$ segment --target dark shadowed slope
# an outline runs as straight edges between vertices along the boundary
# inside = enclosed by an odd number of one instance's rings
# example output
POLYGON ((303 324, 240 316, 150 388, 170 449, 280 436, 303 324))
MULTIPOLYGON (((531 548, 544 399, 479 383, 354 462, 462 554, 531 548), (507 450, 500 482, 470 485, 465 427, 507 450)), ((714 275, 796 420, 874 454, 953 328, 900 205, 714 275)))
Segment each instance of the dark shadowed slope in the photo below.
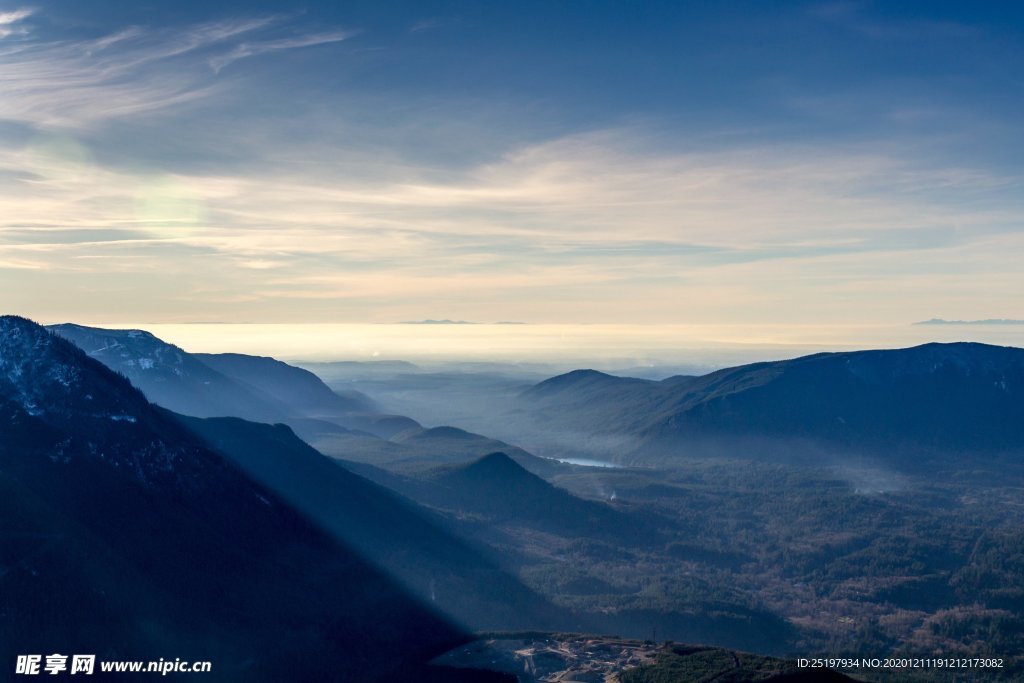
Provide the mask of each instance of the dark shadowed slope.
POLYGON ((301 441, 287 426, 254 424, 234 418, 197 419, 181 417, 184 423, 256 480, 289 501, 340 540, 395 577, 416 594, 457 621, 473 629, 537 628, 555 624, 558 618, 556 609, 485 557, 482 550, 456 538, 442 527, 440 518, 399 495, 346 470, 301 441))
POLYGON ((622 404, 634 405, 647 401, 656 402, 662 382, 612 375, 593 370, 576 370, 543 381, 523 392, 522 397, 531 401, 542 402, 581 409, 586 408, 591 401, 598 401, 601 406, 613 410, 615 405, 622 404))
POLYGON ((370 398, 358 391, 334 392, 313 373, 269 357, 255 356, 233 353, 212 354, 196 353, 194 357, 220 373, 272 397, 305 416, 329 418, 347 413, 358 413, 379 412, 378 408, 370 398))
POLYGON ((698 378, 682 377, 653 382, 572 373, 541 383, 522 395, 522 405, 535 416, 537 424, 560 424, 597 434, 627 435, 637 440, 622 457, 627 459, 660 453, 721 454, 723 446, 771 450, 774 443, 781 450, 800 443, 813 447, 867 452, 900 464, 920 454, 996 453, 1024 449, 1024 350, 970 343, 924 345, 908 349, 819 354, 787 361, 761 363, 723 370, 698 378))
POLYGON ((0 659, 9 663, 23 653, 96 653, 100 658, 212 660, 217 681, 373 680, 452 644, 462 635, 350 549, 323 534, 277 495, 253 481, 148 402, 128 382, 59 337, 25 319, 0 317, 0 554, 0 659))
POLYGON ((653 515, 630 510, 623 510, 602 502, 582 499, 547 482, 504 453, 495 452, 468 464, 444 467, 407 476, 403 476, 352 463, 341 463, 346 467, 362 474, 427 506, 457 517, 485 520, 487 524, 528 528, 567 537, 585 537, 615 540, 627 539, 632 544, 641 544, 656 539, 658 526, 665 522, 653 515))
POLYGON ((884 449, 905 446, 958 451, 998 451, 1024 447, 1024 350, 969 343, 932 344, 901 350, 824 354, 718 372, 682 386, 685 393, 669 412, 650 423, 649 434, 654 437, 677 434, 726 432, 804 437, 845 445, 884 449))
POLYGON ((615 396, 619 400, 642 396, 653 386, 658 386, 658 381, 616 376, 590 369, 581 369, 562 374, 543 381, 530 388, 524 395, 538 399, 560 398, 568 402, 576 402, 593 393, 605 397, 615 396))
POLYGON ((523 450, 500 441, 452 427, 423 428, 418 426, 401 430, 389 439, 369 439, 365 433, 340 433, 316 425, 308 426, 302 425, 305 429, 295 431, 324 455, 351 462, 359 462, 395 472, 416 475, 445 464, 465 464, 496 450, 507 451, 518 461, 534 471, 543 471, 551 466, 551 461, 536 457, 523 450))
POLYGON ((530 524, 577 535, 615 537, 628 532, 632 522, 623 514, 605 503, 580 499, 529 472, 504 453, 492 453, 470 464, 441 471, 433 481, 436 485, 434 504, 441 507, 471 511, 495 520, 530 524))
POLYGON ((588 458, 616 461, 622 461, 637 448, 640 439, 634 435, 651 416, 660 412, 665 393, 663 384, 655 381, 615 376, 592 370, 578 370, 548 379, 523 392, 515 403, 517 409, 505 415, 508 423, 523 432, 523 444, 532 451, 546 456, 588 458))
POLYGON ((500 451, 512 457, 516 462, 533 469, 542 468, 550 463, 510 444, 481 435, 472 433, 455 427, 442 426, 408 430, 394 436, 391 440, 422 456, 431 456, 432 466, 440 462, 465 464, 488 454, 500 451))

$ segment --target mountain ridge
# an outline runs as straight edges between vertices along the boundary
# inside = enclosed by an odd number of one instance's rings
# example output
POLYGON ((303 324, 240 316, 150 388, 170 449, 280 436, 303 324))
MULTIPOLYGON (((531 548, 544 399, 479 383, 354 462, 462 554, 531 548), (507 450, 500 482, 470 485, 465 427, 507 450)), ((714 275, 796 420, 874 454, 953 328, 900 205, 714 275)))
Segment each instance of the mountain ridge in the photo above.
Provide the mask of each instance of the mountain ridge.
POLYGON ((770 361, 723 369, 700 377, 675 377, 645 384, 604 377, 595 385, 591 374, 584 382, 562 375, 530 388, 520 396, 520 403, 540 425, 563 425, 594 434, 627 436, 637 441, 620 458, 642 458, 687 451, 711 454, 732 442, 737 450, 801 448, 799 442, 830 448, 878 452, 886 448, 906 450, 906 455, 891 456, 906 465, 912 453, 999 452, 1024 448, 1024 349, 967 342, 925 344, 907 349, 821 353, 783 361, 770 361), (554 394, 543 390, 553 382, 564 389, 554 394))
POLYGON ((376 678, 394 673, 466 638, 462 631, 429 609, 353 551, 325 535, 276 494, 253 481, 152 404, 127 381, 61 337, 23 318, 0 317, 0 492, 5 541, 0 547, 6 607, 0 613, 0 648, 8 662, 21 652, 50 652, 56 647, 112 658, 154 659, 167 654, 213 662, 219 681, 259 681, 376 678), (403 642, 402 656, 395 657, 390 642, 403 642))

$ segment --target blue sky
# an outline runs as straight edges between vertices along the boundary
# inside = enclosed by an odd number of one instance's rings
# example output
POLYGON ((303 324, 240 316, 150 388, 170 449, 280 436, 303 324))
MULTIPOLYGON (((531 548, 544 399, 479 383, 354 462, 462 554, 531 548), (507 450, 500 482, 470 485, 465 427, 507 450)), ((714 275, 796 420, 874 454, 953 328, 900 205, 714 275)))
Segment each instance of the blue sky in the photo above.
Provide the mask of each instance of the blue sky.
POLYGON ((0 289, 5 309, 46 320, 145 321, 375 322, 429 318, 545 322, 684 323, 902 324, 925 318, 1022 317, 1024 233, 1024 125, 1024 10, 1016 3, 798 3, 518 2, 513 3, 3 2, 0 6, 0 289))

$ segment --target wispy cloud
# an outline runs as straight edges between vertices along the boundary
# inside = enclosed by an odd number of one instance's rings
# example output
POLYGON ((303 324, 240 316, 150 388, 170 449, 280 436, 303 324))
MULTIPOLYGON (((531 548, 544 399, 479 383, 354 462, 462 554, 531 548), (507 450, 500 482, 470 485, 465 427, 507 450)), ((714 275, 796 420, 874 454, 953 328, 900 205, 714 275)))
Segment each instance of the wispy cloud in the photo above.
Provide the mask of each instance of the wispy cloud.
POLYGON ((439 19, 435 18, 431 18, 418 21, 411 25, 409 29, 409 33, 417 33, 432 30, 441 27, 444 23, 439 19))
MULTIPOLYGON (((104 167, 62 144, 0 156, 0 171, 17 168, 23 176, 1 193, 2 223, 10 238, 0 246, 0 258, 19 264, 45 264, 57 281, 61 273, 137 281, 152 268, 178 273, 195 286, 219 293, 206 306, 247 293, 247 315, 289 320, 297 309, 312 314, 332 301, 345 301, 359 315, 388 321, 435 301, 459 302, 461 317, 483 317, 499 303, 508 316, 542 320, 626 318, 654 322, 683 297, 691 315, 706 319, 757 317, 762 309, 776 315, 788 298, 801 301, 798 317, 828 315, 834 297, 859 301, 860 309, 845 308, 843 315, 867 315, 867 304, 889 310, 894 318, 908 316, 929 298, 955 300, 959 291, 979 291, 996 284, 1010 292, 1020 276, 1011 255, 1021 247, 1017 226, 1024 222, 1020 180, 955 166, 929 167, 885 150, 788 146, 702 153, 666 151, 623 130, 567 137, 517 149, 497 160, 438 178, 432 172, 399 167, 366 181, 357 165, 249 169, 243 174, 134 174, 104 167), (871 303, 886 288, 895 293, 871 303)), ((149 296, 167 297, 154 286, 149 296)))
POLYGON ((271 40, 241 43, 228 53, 211 58, 209 62, 212 69, 216 72, 220 72, 223 68, 232 63, 245 58, 256 56, 266 53, 307 47, 343 41, 355 35, 356 31, 336 31, 334 32, 324 33, 271 40))
POLYGON ((33 14, 34 10, 26 8, 10 11, 0 12, 0 39, 6 38, 12 35, 24 35, 28 33, 27 28, 16 25, 20 22, 33 14))
MULTIPOLYGON (((0 120, 16 121, 39 127, 83 129, 108 121, 146 113, 172 109, 221 91, 226 84, 213 78, 209 66, 215 64, 217 70, 232 61, 257 54, 343 40, 352 33, 338 32, 250 41, 231 46, 232 41, 250 34, 264 33, 281 25, 283 18, 268 16, 207 22, 179 28, 128 27, 94 39, 69 41, 28 40, 0 53, 0 120), (229 49, 225 55, 211 56, 211 51, 229 49)), ((8 20, 0 29, 27 15, 27 10, 0 15, 8 20)))
POLYGON ((926 38, 936 38, 953 39, 979 36, 980 32, 977 28, 963 23, 918 19, 883 20, 869 15, 867 3, 843 0, 809 6, 809 13, 815 17, 871 39, 882 40, 902 40, 926 38))
POLYGON ((0 12, 0 25, 10 25, 30 16, 34 11, 30 9, 25 8, 17 10, 4 12, 0 12))
MULTIPOLYGON (((1024 285, 1016 257, 1024 247, 1024 183, 1017 168, 977 165, 918 135, 843 136, 699 135, 688 129, 599 122, 533 125, 530 106, 515 99, 424 93, 421 70, 402 71, 406 58, 427 56, 431 42, 407 34, 412 16, 396 24, 398 41, 374 64, 408 80, 381 91, 354 77, 352 90, 302 92, 303 80, 320 51, 308 53, 285 98, 279 71, 264 79, 255 59, 231 69, 238 60, 273 56, 350 39, 354 32, 320 27, 304 32, 295 17, 264 16, 164 27, 118 26, 88 39, 49 39, 36 33, 0 44, 0 123, 0 167, 0 291, 47 310, 92 311, 123 300, 148 317, 291 320, 327 315, 366 320, 436 318, 435 303, 447 303, 444 318, 659 322, 676 314, 706 320, 870 318, 876 309, 901 322, 932 316, 979 317, 967 304, 990 300, 998 315, 1015 315, 1011 299, 1024 285)), ((802 102, 830 122, 849 115, 855 91, 802 102)), ((814 21, 860 21, 858 7, 835 5, 814 21)), ((0 27, 22 27, 28 13, 7 12, 0 27)), ((911 124, 933 109, 908 109, 911 124)))

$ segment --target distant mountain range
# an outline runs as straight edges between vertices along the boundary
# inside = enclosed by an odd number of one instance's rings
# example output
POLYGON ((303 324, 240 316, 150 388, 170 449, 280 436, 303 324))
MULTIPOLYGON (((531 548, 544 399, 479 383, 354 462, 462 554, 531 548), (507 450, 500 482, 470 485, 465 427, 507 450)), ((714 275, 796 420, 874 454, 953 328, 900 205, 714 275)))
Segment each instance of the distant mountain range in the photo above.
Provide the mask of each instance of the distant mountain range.
MULTIPOLYGON (((792 457, 817 459, 861 454, 899 465, 922 464, 929 457, 968 453, 997 453, 1024 449, 1024 350, 971 343, 926 344, 909 349, 817 354, 791 360, 744 365, 701 376, 678 376, 659 381, 614 376, 591 370, 578 370, 546 380, 523 392, 506 421, 504 432, 530 434, 532 447, 541 447, 545 433, 558 450, 595 454, 621 462, 652 462, 684 456, 792 457)), ((493 452, 503 452, 536 474, 551 465, 505 442, 451 427, 426 428, 406 416, 382 414, 370 398, 356 391, 333 392, 315 374, 270 358, 232 354, 191 354, 138 330, 106 330, 61 324, 52 328, 113 369, 123 373, 153 401, 176 412, 198 417, 235 416, 261 422, 289 424, 301 437, 329 456, 414 472, 445 463, 467 463, 493 452)))
MULTIPOLYGON (((419 601, 338 535, 323 532, 273 489, 253 479, 175 417, 151 405, 129 382, 57 335, 23 318, 1 317, 0 322, 0 517, 3 521, 0 572, 4 595, 0 612, 0 648, 3 660, 12 663, 16 654, 60 652, 96 653, 100 658, 155 659, 168 656, 213 661, 218 681, 416 679, 408 670, 464 638, 460 630, 419 601)), ((429 543, 428 521, 407 514, 370 483, 343 472, 336 495, 391 505, 391 516, 375 520, 373 506, 360 521, 387 529, 412 519, 429 543)))
MULTIPOLYGON (((674 499, 652 505, 620 498, 670 471, 655 467, 615 469, 588 478, 589 484, 613 477, 628 493, 612 501, 581 499, 560 486, 591 496, 585 468, 562 466, 498 440, 452 427, 426 428, 405 416, 385 414, 361 392, 333 392, 314 374, 269 358, 232 354, 191 354, 140 331, 58 326, 49 331, 23 318, 0 316, 0 656, 68 649, 115 659, 174 657, 214 660, 217 680, 456 680, 423 667, 428 658, 465 640, 467 630, 565 629, 644 634, 657 622, 658 631, 785 651, 797 636, 791 623, 726 596, 695 602, 688 612, 653 585, 632 587, 570 565, 585 556, 641 563, 664 562, 670 574, 677 558, 699 566, 702 546, 689 538, 702 524, 667 515, 674 499), (564 607, 554 606, 511 574, 512 570, 564 607)), ((689 457, 800 458, 834 465, 864 456, 901 468, 928 467, 941 458, 973 471, 982 462, 1017 463, 1024 448, 1024 350, 978 344, 929 344, 902 350, 821 354, 656 381, 580 370, 547 379, 518 394, 514 408, 492 419, 552 434, 554 440, 625 463, 662 464, 689 457)), ((704 505, 699 479, 671 491, 704 505)), ((478 681, 470 671, 457 680, 478 681)))
POLYGON ((353 390, 334 391, 311 372, 268 357, 229 353, 221 354, 189 353, 142 330, 115 330, 60 323, 48 328, 83 349, 87 354, 128 378, 149 400, 176 413, 196 417, 239 417, 255 422, 288 424, 304 439, 329 455, 387 465, 398 463, 414 466, 432 466, 441 462, 468 461, 499 449, 526 458, 526 453, 508 444, 452 428, 426 428, 407 416, 384 414, 369 396, 353 390))
POLYGON ((934 318, 927 320, 914 323, 912 325, 1024 325, 1024 320, 1016 319, 991 319, 969 320, 949 320, 934 318))
POLYGON ((413 321, 402 321, 401 324, 420 325, 467 325, 478 324, 473 322, 461 320, 441 319, 442 320, 428 319, 423 320, 413 321))
POLYGON ((154 402, 171 410, 201 417, 236 416, 258 421, 281 421, 295 417, 322 417, 357 412, 370 412, 377 409, 369 398, 357 392, 348 392, 346 396, 335 393, 310 372, 268 358, 235 354, 191 354, 142 330, 112 330, 61 323, 47 328, 83 349, 87 354, 125 376, 154 402))
MULTIPOLYGON (((482 324, 470 321, 445 319, 438 320, 432 319, 424 319, 426 320, 408 321, 403 321, 399 324, 422 325, 473 325, 482 324)), ((522 325, 527 323, 515 321, 500 321, 491 324, 500 325, 522 325)))
POLYGON ((540 429, 571 431, 594 438, 618 439, 610 455, 621 461, 642 461, 652 458, 725 455, 748 457, 796 455, 816 457, 828 454, 870 454, 892 463, 911 465, 921 455, 997 454, 1024 450, 1024 350, 973 343, 929 344, 907 349, 820 354, 785 361, 758 363, 722 370, 700 377, 682 376, 656 381, 622 378, 586 370, 561 375, 532 387, 520 397, 519 406, 540 429))

